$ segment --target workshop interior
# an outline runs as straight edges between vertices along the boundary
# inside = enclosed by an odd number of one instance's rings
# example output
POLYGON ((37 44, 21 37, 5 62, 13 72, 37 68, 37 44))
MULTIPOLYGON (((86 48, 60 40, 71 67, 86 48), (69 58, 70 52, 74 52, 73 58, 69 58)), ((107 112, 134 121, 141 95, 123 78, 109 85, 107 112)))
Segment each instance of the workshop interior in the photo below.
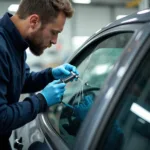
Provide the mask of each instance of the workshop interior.
MULTIPOLYGON (((45 144, 51 150, 93 150, 97 149, 104 150, 148 150, 150 141, 149 128, 150 119, 147 119, 146 116, 150 117, 150 107, 149 102, 140 100, 135 101, 136 97, 144 99, 144 86, 149 83, 148 76, 150 73, 143 67, 144 73, 140 73, 140 68, 147 63, 146 55, 140 55, 137 60, 137 56, 140 52, 141 47, 145 50, 144 44, 150 41, 148 36, 149 30, 146 38, 146 30, 149 26, 144 24, 149 24, 150 19, 146 14, 150 15, 150 0, 70 0, 71 4, 74 9, 74 13, 72 18, 67 18, 63 31, 58 36, 57 43, 45 49, 43 54, 39 56, 35 56, 28 47, 26 50, 26 62, 30 67, 30 71, 37 72, 50 67, 54 68, 65 63, 70 63, 78 68, 79 74, 73 72, 66 78, 60 79, 60 83, 66 84, 66 89, 65 93, 61 98, 60 104, 49 107, 46 112, 38 115, 36 119, 20 128, 14 130, 9 140, 11 144, 12 150, 27 150, 33 143, 38 141, 45 144), (131 101, 128 103, 120 102, 125 96, 127 89, 131 101), (97 122, 94 116, 100 109, 103 113, 99 115, 97 122), (105 99, 107 103, 112 102, 112 104, 108 106, 102 103, 97 102, 105 99), (132 65, 134 59, 139 63, 139 67, 132 65), (135 115, 128 121, 131 111, 135 115), (112 116, 107 119, 106 114, 110 112, 112 116), (136 74, 130 78, 133 72, 130 73, 129 69, 136 74), (137 14, 144 16, 138 18, 137 14), (85 104, 88 109, 83 109, 85 104), (137 145, 131 145, 137 141, 137 145), (128 87, 129 82, 133 84, 128 87), (132 121, 135 126, 131 126, 132 121), (138 68, 134 70, 133 66, 138 68), (83 107, 82 114, 80 112, 83 107), (102 117, 106 116, 106 120, 102 117), (90 129, 87 130, 89 124, 90 129), (85 131, 89 131, 89 137, 87 132, 85 131), (126 55, 129 51, 129 56, 126 55), (122 83, 123 86, 118 86, 122 83), (108 92, 105 91, 109 88, 108 92), (140 79, 136 75, 139 75, 140 79), (130 88, 132 92, 130 94, 130 88), (92 123, 94 124, 92 129, 92 123), (146 130, 141 130, 141 128, 146 130)), ((7 11, 13 15, 16 13, 19 7, 20 0, 0 0, 0 19, 7 11)), ((36 93, 29 93, 20 95, 20 101, 36 93)))

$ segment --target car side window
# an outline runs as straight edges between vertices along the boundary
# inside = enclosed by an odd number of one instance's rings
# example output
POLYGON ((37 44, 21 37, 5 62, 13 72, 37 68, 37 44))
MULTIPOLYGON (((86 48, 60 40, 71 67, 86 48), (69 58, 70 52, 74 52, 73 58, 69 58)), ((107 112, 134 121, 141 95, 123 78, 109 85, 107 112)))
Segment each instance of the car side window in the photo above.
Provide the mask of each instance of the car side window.
POLYGON ((115 111, 111 118, 113 118, 110 122, 107 129, 103 136, 104 141, 102 145, 104 145, 99 149, 106 150, 110 150, 108 149, 115 150, 149 150, 150 148, 150 143, 149 145, 150 139, 150 60, 150 53, 144 57, 144 59, 133 76, 131 80, 128 84, 122 96, 119 101, 118 105, 115 107, 115 111))
POLYGON ((85 48, 83 53, 80 54, 80 58, 76 58, 76 62, 74 64, 77 68, 80 74, 80 78, 76 81, 71 82, 67 83, 66 88, 65 95, 61 98, 63 103, 49 108, 48 117, 50 123, 58 134, 60 135, 63 140, 67 143, 68 147, 72 148, 74 143, 80 127, 92 105, 96 97, 112 69, 117 60, 118 59, 131 38, 133 34, 132 32, 127 32, 125 33, 121 33, 109 36, 103 40, 97 41, 85 48))

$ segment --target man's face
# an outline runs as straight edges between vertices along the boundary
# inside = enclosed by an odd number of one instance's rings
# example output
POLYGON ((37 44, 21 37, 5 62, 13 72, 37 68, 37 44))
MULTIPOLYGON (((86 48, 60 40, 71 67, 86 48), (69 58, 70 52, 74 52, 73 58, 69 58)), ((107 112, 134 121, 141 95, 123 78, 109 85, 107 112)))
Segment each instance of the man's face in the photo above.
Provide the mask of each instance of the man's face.
POLYGON ((46 24, 47 25, 42 25, 41 22, 37 22, 36 24, 36 17, 34 21, 34 15, 33 18, 33 23, 31 25, 30 31, 26 39, 27 39, 29 46, 30 49, 33 54, 38 56, 42 54, 46 48, 51 46, 52 44, 56 44, 57 42, 58 34, 62 31, 66 20, 66 15, 65 17, 64 13, 60 12, 58 16, 55 20, 54 22, 46 24))

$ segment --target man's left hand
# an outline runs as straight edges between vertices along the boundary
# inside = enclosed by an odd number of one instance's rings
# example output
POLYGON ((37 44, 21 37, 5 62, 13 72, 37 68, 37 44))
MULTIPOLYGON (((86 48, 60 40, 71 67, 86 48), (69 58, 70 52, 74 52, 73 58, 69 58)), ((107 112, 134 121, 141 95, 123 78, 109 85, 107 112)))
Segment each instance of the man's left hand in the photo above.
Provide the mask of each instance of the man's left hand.
POLYGON ((70 64, 66 63, 67 64, 64 64, 55 68, 52 69, 52 74, 55 79, 63 79, 69 76, 71 73, 70 74, 71 71, 78 75, 79 74, 75 66, 74 66, 70 64))
POLYGON ((81 121, 83 121, 86 116, 88 112, 92 106, 94 98, 93 95, 88 95, 84 97, 83 102, 78 105, 75 105, 74 108, 74 113, 77 119, 81 121))

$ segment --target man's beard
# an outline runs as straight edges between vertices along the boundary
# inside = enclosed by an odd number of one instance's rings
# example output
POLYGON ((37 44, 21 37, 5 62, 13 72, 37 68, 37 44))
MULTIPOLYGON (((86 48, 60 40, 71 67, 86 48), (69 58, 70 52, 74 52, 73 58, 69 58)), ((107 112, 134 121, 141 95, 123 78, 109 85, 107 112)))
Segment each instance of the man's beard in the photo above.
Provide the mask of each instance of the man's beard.
POLYGON ((26 40, 29 46, 30 51, 34 54, 34 55, 39 56, 43 53, 44 49, 44 48, 41 47, 42 43, 42 38, 38 38, 40 37, 40 32, 35 32, 37 33, 33 33, 29 38, 28 36, 26 40))
POLYGON ((34 55, 39 56, 43 53, 44 49, 42 48, 40 48, 40 44, 38 44, 32 40, 31 42, 31 40, 27 40, 29 47, 30 50, 34 55))

